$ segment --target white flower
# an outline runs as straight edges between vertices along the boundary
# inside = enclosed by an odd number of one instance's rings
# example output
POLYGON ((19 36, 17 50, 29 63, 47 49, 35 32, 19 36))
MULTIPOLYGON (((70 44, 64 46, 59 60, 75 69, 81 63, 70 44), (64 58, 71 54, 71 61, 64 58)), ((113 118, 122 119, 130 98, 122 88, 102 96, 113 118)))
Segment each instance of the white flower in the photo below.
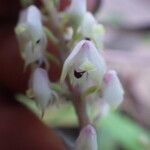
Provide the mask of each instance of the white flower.
POLYGON ((116 108, 123 100, 124 95, 124 91, 119 79, 117 75, 116 71, 112 70, 108 71, 104 76, 103 82, 102 95, 102 99, 104 99, 108 104, 114 108, 116 108))
POLYGON ((88 125, 82 129, 78 138, 76 142, 76 146, 75 150, 95 150, 99 149, 97 147, 97 137, 96 132, 93 126, 92 125, 88 125))
POLYGON ((97 48, 103 49, 102 48, 103 39, 104 33, 105 31, 103 26, 102 24, 98 24, 93 15, 89 12, 87 12, 84 17, 83 21, 82 21, 80 26, 78 30, 78 31, 81 35, 81 36, 85 38, 87 37, 91 39, 96 44, 97 48))
POLYGON ((21 54, 24 60, 25 60, 25 64, 27 65, 36 61, 37 60, 43 60, 44 58, 44 52, 46 48, 47 42, 47 41, 43 28, 42 24, 42 20, 40 10, 35 6, 33 5, 22 11, 20 15, 18 24, 15 30, 19 44, 19 46, 21 50, 21 54))
POLYGON ((73 86, 88 87, 88 85, 95 86, 98 88, 100 88, 104 73, 105 73, 106 67, 105 62, 102 56, 98 51, 92 42, 88 40, 83 40, 79 42, 72 51, 71 53, 65 61, 64 63, 60 81, 63 82, 68 74, 69 74, 70 79, 73 86))
POLYGON ((67 13, 69 17, 69 21, 71 25, 75 28, 77 28, 80 24, 82 20, 83 19, 87 9, 87 5, 86 0, 71 0, 71 2, 70 6, 66 9, 66 13, 67 13))
POLYGON ((48 78, 48 74, 47 74, 46 70, 45 70, 41 68, 36 68, 33 72, 32 77, 31 75, 30 87, 33 93, 33 95, 37 103, 41 108, 43 110, 45 110, 46 107, 53 102, 54 94, 50 87, 50 82, 48 78))

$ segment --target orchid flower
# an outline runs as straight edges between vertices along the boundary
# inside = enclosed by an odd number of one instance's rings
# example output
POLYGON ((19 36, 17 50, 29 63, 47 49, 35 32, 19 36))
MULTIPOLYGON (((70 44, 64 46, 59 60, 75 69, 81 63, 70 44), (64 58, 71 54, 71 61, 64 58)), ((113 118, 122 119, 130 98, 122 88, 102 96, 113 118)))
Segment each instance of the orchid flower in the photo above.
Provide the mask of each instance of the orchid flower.
POLYGON ((104 29, 103 25, 99 24, 98 24, 93 15, 89 12, 87 12, 84 17, 83 21, 82 21, 80 26, 78 30, 78 31, 81 35, 81 36, 85 38, 86 37, 90 38, 92 41, 93 39, 93 41, 98 49, 102 49, 103 38, 104 34, 104 29))
POLYGON ((70 80, 73 86, 77 86, 84 87, 88 86, 89 84, 98 88, 100 88, 104 73, 105 73, 106 67, 105 62, 102 56, 98 51, 92 42, 88 40, 83 40, 78 43, 77 44, 68 57, 65 61, 64 63, 60 81, 63 82, 68 74, 70 78, 70 80))
POLYGON ((109 71, 104 75, 102 92, 102 99, 104 99, 108 104, 114 108, 115 108, 123 101, 124 91, 120 81, 117 75, 116 71, 112 70, 109 71))
POLYGON ((66 14, 67 14, 69 18, 69 22, 76 30, 77 28, 80 24, 82 20, 83 19, 87 9, 87 5, 86 0, 71 0, 71 4, 70 5, 66 10, 66 14))
POLYGON ((44 52, 46 48, 47 42, 45 34, 43 28, 42 24, 42 20, 40 10, 35 6, 33 5, 29 7, 26 10, 22 11, 20 15, 18 24, 15 30, 19 44, 21 51, 22 58, 25 60, 25 64, 26 66, 38 60, 43 60, 44 58, 44 52))
POLYGON ((76 142, 76 145, 75 150, 95 150, 99 149, 97 147, 97 137, 96 132, 93 126, 92 125, 88 125, 82 129, 78 138, 76 142))
POLYGON ((42 110, 46 110, 45 109, 49 104, 53 103, 54 97, 55 97, 55 93, 51 90, 50 83, 49 78, 48 80, 48 75, 46 71, 47 70, 45 70, 41 68, 36 68, 33 72, 32 76, 31 77, 30 87, 33 93, 33 95, 37 103, 41 108, 42 110))

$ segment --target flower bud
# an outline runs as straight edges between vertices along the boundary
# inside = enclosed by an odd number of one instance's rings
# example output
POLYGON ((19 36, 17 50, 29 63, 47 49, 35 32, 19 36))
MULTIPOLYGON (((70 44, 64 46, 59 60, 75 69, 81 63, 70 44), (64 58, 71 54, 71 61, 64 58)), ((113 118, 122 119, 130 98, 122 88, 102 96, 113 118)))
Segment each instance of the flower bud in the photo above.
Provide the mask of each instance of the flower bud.
POLYGON ((99 24, 98 24, 93 15, 89 12, 87 12, 84 17, 83 21, 82 21, 78 31, 81 35, 83 38, 87 37, 91 39, 96 45, 96 46, 98 49, 102 49, 103 45, 102 42, 103 44, 104 29, 103 25, 99 24))
POLYGON ((21 52, 22 57, 25 61, 26 66, 27 65, 36 61, 37 60, 43 60, 44 58, 44 52, 46 48, 47 42, 45 34, 43 28, 42 24, 42 20, 40 10, 35 6, 33 5, 22 11, 20 15, 18 24, 16 28, 15 27, 15 31, 19 44, 19 45, 21 52))
POLYGON ((73 36, 73 31, 72 27, 70 27, 66 28, 66 30, 64 36, 65 41, 71 41, 73 36))
POLYGON ((70 78, 71 82, 73 86, 87 87, 90 83, 91 86, 96 86, 98 89, 101 85, 102 79, 105 72, 106 68, 105 62, 102 56, 98 51, 92 42, 88 40, 83 40, 78 43, 77 44, 68 57, 65 61, 64 63, 60 81, 63 82, 68 74, 70 78))
POLYGON ((87 8, 86 0, 71 0, 71 4, 70 5, 66 10, 66 12, 69 18, 69 23, 76 29, 80 24, 82 20, 83 19, 86 12, 87 8))
POLYGON ((38 104, 41 108, 43 110, 51 103, 53 102, 53 92, 50 87, 50 82, 48 78, 48 74, 47 74, 46 70, 45 70, 41 68, 36 68, 33 72, 31 79, 31 85, 30 85, 35 99, 38 104))
POLYGON ((111 70, 107 72, 104 76, 103 81, 102 96, 102 97, 108 104, 114 108, 115 108, 123 101, 124 91, 119 79, 116 72, 117 71, 111 70))
POLYGON ((96 132, 93 126, 92 125, 88 125, 82 129, 78 138, 77 137, 76 146, 75 150, 95 150, 99 149, 97 147, 97 137, 96 132))

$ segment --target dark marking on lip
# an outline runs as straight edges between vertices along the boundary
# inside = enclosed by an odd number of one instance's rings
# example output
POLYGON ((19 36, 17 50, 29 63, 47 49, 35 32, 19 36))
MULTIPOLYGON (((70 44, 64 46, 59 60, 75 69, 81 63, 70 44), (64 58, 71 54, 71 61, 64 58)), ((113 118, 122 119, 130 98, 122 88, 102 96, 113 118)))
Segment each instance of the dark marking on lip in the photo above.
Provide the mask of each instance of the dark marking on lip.
POLYGON ((39 44, 41 40, 39 38, 36 42, 36 44, 39 44))
POLYGON ((88 37, 85 37, 85 40, 91 41, 92 40, 88 37))
POLYGON ((86 71, 76 72, 78 71, 74 70, 74 75, 77 79, 81 78, 86 71))

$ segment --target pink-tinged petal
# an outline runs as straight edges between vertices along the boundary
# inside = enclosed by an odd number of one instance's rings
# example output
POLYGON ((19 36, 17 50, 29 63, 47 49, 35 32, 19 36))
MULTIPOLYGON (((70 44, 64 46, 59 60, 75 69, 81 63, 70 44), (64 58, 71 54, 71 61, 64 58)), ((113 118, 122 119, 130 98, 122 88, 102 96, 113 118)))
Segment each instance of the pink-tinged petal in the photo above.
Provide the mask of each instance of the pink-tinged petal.
POLYGON ((97 150, 97 137, 96 132, 93 126, 91 125, 87 125, 87 126, 83 128, 80 132, 79 136, 76 141, 76 146, 75 150, 97 150))
POLYGON ((114 108, 116 108, 123 100, 124 95, 124 91, 120 81, 117 75, 116 71, 112 70, 108 71, 104 76, 103 83, 102 93, 103 91, 102 96, 102 98, 109 104, 114 108))

